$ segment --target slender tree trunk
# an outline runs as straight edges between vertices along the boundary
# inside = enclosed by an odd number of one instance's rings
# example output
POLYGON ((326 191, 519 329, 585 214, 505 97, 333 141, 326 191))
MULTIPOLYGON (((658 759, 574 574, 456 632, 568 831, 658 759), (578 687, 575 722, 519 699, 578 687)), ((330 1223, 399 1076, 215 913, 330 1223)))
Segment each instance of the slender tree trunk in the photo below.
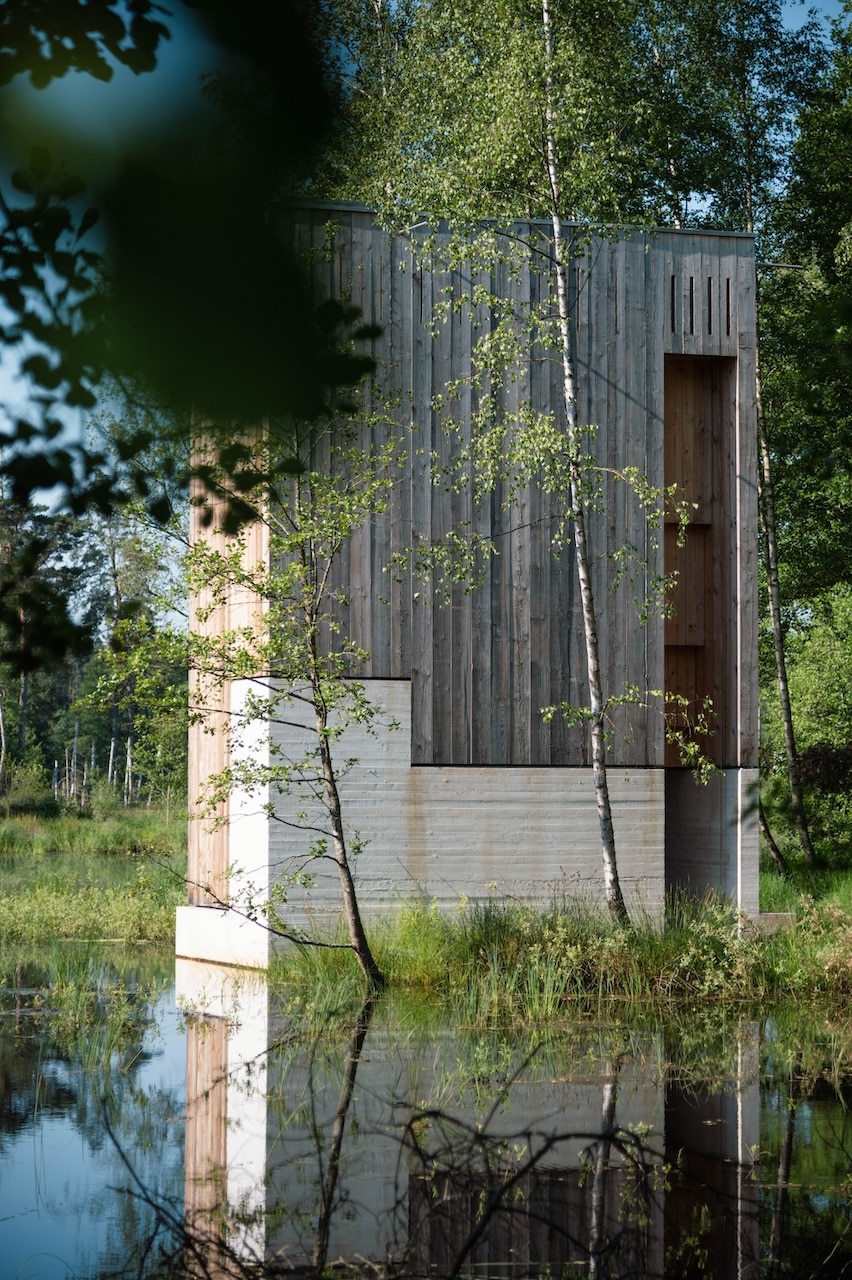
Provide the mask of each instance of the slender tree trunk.
POLYGON ((608 785, 604 715, 605 705, 602 688, 596 612, 591 577, 591 559, 588 547, 576 395, 576 382, 569 309, 565 242, 560 214, 559 170, 552 111, 553 34, 549 0, 541 0, 547 70, 546 159, 549 184, 556 273, 564 406, 570 471, 569 511, 573 524, 578 578, 582 608, 588 679, 593 775, 601 840, 606 904, 613 918, 619 924, 630 923, 619 881, 615 841, 608 785))
POLYGON ((0 791, 2 791, 4 781, 6 754, 7 749, 5 717, 2 701, 0 701, 0 791))
POLYGON ((604 1083, 601 1122, 601 1137, 596 1146, 594 1174, 592 1182, 589 1236, 589 1280, 599 1280, 604 1274, 603 1263, 605 1248, 606 1193, 613 1132, 615 1122, 617 1095, 617 1077, 604 1083))
POLYGON ((79 739, 79 720, 75 720, 74 732, 71 755, 71 785, 70 798, 76 799, 80 797, 77 782, 79 739))
POLYGON ((789 870, 785 859, 774 839, 763 808, 762 801, 759 801, 759 823, 760 831, 781 875, 786 878, 789 870))
POLYGON ((27 720, 28 714, 28 674, 24 671, 19 677, 19 694, 18 699, 19 715, 18 742, 19 754, 22 759, 26 749, 27 720))
MULTIPOLYGON (((340 799, 328 731, 328 714, 318 680, 313 678, 312 691, 317 739, 319 746, 327 809, 330 819, 332 844, 339 874, 345 914, 351 945, 370 989, 380 992, 386 986, 385 979, 372 954, 361 917, 349 860, 340 799)), ((319 671, 321 660, 313 637, 310 642, 312 668, 315 673, 319 671)))
POLYGON ((339 1177, 343 1139, 348 1111, 350 1106, 362 1050, 375 1005, 374 999, 370 996, 360 1012, 346 1057, 343 1081, 332 1128, 326 1172, 322 1180, 322 1198, 313 1253, 313 1265, 315 1273, 319 1276, 323 1274, 327 1262, 330 1228, 336 1190, 339 1177))
MULTIPOLYGON (((18 739, 19 757, 23 759, 26 748, 26 738, 29 688, 28 674, 24 669, 19 676, 19 693, 18 698, 19 716, 18 739)), ((22 655, 25 648, 25 638, 26 616, 24 610, 18 610, 19 633, 19 645, 22 655)))
POLYGON ((129 807, 132 800, 133 781, 132 776, 132 743, 131 736, 128 735, 126 743, 126 757, 124 781, 123 802, 125 807, 129 807))
POLYGON ((379 992, 387 984, 372 954, 361 919, 354 882, 348 857, 340 801, 331 753, 321 715, 317 713, 317 725, 327 806, 331 821, 332 843, 340 879, 344 908, 351 945, 370 988, 379 992))
POLYGON ((810 836, 800 778, 788 682, 781 611, 774 495, 771 460, 762 397, 762 385, 758 344, 756 355, 757 375, 757 407, 760 462, 760 515, 762 539, 767 580, 774 655, 784 737, 788 779, 793 817, 801 846, 809 866, 816 866, 817 860, 810 836))

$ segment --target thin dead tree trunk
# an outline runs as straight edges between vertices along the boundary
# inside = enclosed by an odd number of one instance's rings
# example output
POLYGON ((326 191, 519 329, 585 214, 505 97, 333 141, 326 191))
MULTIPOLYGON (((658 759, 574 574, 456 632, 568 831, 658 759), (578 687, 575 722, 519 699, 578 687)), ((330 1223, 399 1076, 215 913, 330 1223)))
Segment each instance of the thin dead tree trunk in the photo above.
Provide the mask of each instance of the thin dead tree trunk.
POLYGON ((70 770, 71 788, 69 798, 75 800, 79 798, 77 777, 78 767, 79 733, 79 720, 75 720, 74 731, 71 753, 70 770))
POLYGON ((108 759, 107 780, 110 786, 115 785, 117 773, 117 745, 118 741, 117 718, 117 708, 114 704, 112 719, 112 729, 108 759))
POLYGON ((132 801, 133 795, 133 787, 132 770, 133 766, 132 757, 132 740, 129 734, 126 741, 126 755, 123 799, 124 807, 129 807, 132 801))
POLYGON ((569 310, 566 257, 567 249, 561 223, 559 170, 552 105, 554 52, 552 23, 549 0, 541 0, 547 76, 546 85, 546 162, 549 185, 556 274, 564 407, 569 465, 569 511, 573 525, 578 579, 582 608, 589 689, 589 703, 593 774, 602 849, 605 898, 610 913, 617 924, 629 924, 629 918, 619 882, 614 831, 608 786, 605 729, 605 704, 602 687, 596 611, 591 578, 591 559, 588 545, 576 393, 576 381, 569 310))
POLYGON ((809 830, 800 778, 788 682, 781 611, 776 524, 771 457, 763 405, 759 344, 756 353, 756 385, 760 467, 759 504, 761 529, 767 580, 774 655, 784 737, 788 780, 794 822, 802 848, 809 866, 814 867, 817 861, 809 830))
POLYGON ((19 695, 18 699, 19 715, 18 742, 19 755, 23 758, 26 749, 27 733, 27 722, 29 693, 28 674, 24 671, 19 678, 19 695))

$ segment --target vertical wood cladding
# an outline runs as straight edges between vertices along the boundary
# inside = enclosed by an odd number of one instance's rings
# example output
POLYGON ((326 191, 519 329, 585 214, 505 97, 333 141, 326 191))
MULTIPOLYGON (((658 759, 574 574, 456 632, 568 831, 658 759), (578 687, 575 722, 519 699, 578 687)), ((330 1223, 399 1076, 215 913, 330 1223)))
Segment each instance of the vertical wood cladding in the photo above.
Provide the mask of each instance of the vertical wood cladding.
MULTIPOLYGON (((389 235, 375 225, 369 212, 344 205, 300 210, 300 234, 322 293, 349 299, 383 331, 373 346, 379 369, 366 397, 374 419, 361 428, 363 443, 401 436, 405 449, 387 512, 373 518, 353 540, 338 569, 344 634, 371 655, 360 675, 412 679, 413 764, 584 766, 590 759, 586 730, 558 715, 545 724, 540 709, 561 702, 582 708, 588 701, 583 637, 570 528, 559 547, 559 502, 533 485, 510 492, 504 484, 476 503, 468 486, 452 486, 449 474, 471 442, 471 420, 488 385, 472 382, 477 340, 497 330, 498 313, 484 302, 467 303, 472 271, 464 263, 451 272, 440 267, 441 232, 434 257, 421 260, 411 237, 389 235), (458 532, 472 532, 492 545, 475 583, 443 585, 437 573, 421 576, 388 568, 408 548, 440 546, 458 532), (437 397, 455 429, 443 427, 437 397)), ((713 752, 723 764, 752 764, 756 740, 754 364, 754 268, 752 243, 747 237, 659 231, 585 243, 570 274, 581 421, 590 425, 588 448, 597 463, 600 495, 589 520, 602 665, 607 694, 618 697, 628 687, 712 695, 720 717, 713 752), (619 475, 631 466, 656 487, 675 482, 697 507, 682 549, 673 526, 650 532, 640 502, 619 475), (676 616, 665 624, 658 610, 641 622, 656 576, 677 569, 676 616), (631 547, 625 567, 611 553, 631 547)), ((511 430, 522 431, 529 410, 562 416, 557 354, 534 343, 493 393, 511 430)), ((612 762, 635 767, 668 764, 659 699, 616 707, 612 711, 612 762)), ((528 256, 511 269, 499 262, 482 282, 521 312, 553 295, 545 258, 528 256)))

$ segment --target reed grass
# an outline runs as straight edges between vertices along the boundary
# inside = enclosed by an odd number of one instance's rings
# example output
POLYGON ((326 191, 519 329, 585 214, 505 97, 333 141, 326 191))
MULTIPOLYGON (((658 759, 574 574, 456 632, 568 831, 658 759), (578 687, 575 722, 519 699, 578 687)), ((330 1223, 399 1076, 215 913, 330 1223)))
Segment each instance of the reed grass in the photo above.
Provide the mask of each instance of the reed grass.
MULTIPOLYGON (((836 899, 820 903, 796 898, 796 925, 767 938, 722 898, 675 895, 668 899, 664 919, 638 918, 631 928, 616 927, 604 913, 587 904, 566 902, 542 909, 516 902, 463 903, 453 915, 420 903, 407 904, 372 927, 371 945, 390 986, 436 1000, 455 1024, 541 1026, 614 1001, 640 1006, 723 1004, 756 1010, 775 999, 849 1001, 852 996, 852 914, 836 899)), ((295 994, 302 1010, 352 1007, 360 989, 353 958, 348 952, 301 949, 279 958, 272 973, 274 984, 295 994)))
POLYGON ((0 823, 0 943, 36 943, 57 938, 163 942, 174 941, 174 908, 185 899, 185 823, 166 823, 160 813, 132 812, 104 822, 75 817, 54 818, 20 817, 0 823))
POLYGON ((49 1057, 57 1055, 88 1072, 112 1071, 117 1058, 125 1068, 141 1050, 142 1037, 153 1026, 152 1003, 165 989, 173 968, 171 952, 110 946, 89 942, 55 942, 34 949, 18 943, 0 947, 0 983, 4 1010, 21 1020, 21 1008, 26 1010, 25 1030, 49 1057))

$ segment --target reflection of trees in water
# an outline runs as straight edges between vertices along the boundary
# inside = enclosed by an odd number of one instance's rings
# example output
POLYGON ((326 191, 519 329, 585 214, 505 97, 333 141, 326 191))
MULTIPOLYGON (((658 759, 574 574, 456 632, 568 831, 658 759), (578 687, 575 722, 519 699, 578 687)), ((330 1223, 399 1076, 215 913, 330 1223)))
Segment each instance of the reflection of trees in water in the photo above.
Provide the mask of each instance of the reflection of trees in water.
POLYGON ((144 1040, 155 1025, 151 1002, 157 993, 155 984, 137 985, 134 977, 104 954, 89 946, 67 949, 44 965, 32 960, 15 965, 9 986, 0 991, 0 1152, 6 1139, 32 1124, 34 1115, 70 1118, 92 1151, 101 1148, 105 1139, 101 1120, 105 1107, 111 1124, 121 1126, 126 1113, 133 1112, 133 1132, 145 1140, 158 1109, 147 1094, 142 1107, 134 1107, 134 1079, 148 1058, 144 1040))
MULTIPOLYGON (((40 1209, 69 1219, 69 1241, 85 1241, 91 1267, 107 1256, 112 1262, 103 1272, 115 1276, 118 1258, 129 1274, 145 1275, 153 1242, 161 1240, 161 1213, 150 1201, 168 1202, 179 1188, 182 1159, 181 1127, 172 1123, 182 1110, 182 1093, 144 1082, 143 1069, 151 1060, 147 1041, 156 1024, 152 1001, 164 988, 162 965, 113 962, 106 950, 92 946, 55 948, 45 959, 13 964, 0 997, 0 1152, 5 1158, 4 1177, 20 1176, 23 1143, 35 1140, 35 1165, 46 1160, 46 1179, 38 1194, 50 1196, 40 1209), (69 1129, 80 1139, 70 1144, 67 1167, 62 1156, 62 1182, 49 1162, 54 1141, 65 1151, 69 1129), (89 1202, 86 1194, 110 1188, 110 1197, 101 1202, 99 1194, 89 1202), (52 1131, 42 1152, 42 1135, 47 1124, 52 1131), (125 1158, 132 1174, 122 1167, 125 1158)), ((38 1252, 40 1241, 35 1231, 32 1248, 38 1252)))
MULTIPOLYGON (((439 1049, 412 1048, 382 1027, 373 1002, 354 1016, 346 1038, 339 1027, 272 1053, 268 1068, 255 1074, 268 1105, 261 1181, 266 1187, 257 1254, 248 1254, 234 1243, 240 1205, 228 1204, 228 1135, 241 1110, 229 1116, 228 1082, 235 1080, 236 1063, 228 1060, 229 1024, 225 1018, 200 1017, 187 1033, 190 1058, 184 1273, 206 1280, 277 1274, 276 1268, 312 1274, 339 1263, 365 1270, 378 1266, 394 1276, 581 1276, 599 1279, 745 1280, 806 1274, 828 1278, 848 1273, 848 1255, 838 1230, 846 1207, 807 1214, 796 1187, 796 1084, 783 1091, 781 1145, 763 1142, 764 1208, 787 1209, 784 1237, 771 1238, 771 1217, 765 1220, 762 1256, 757 1234, 760 1186, 750 1163, 758 1147, 756 1038, 724 1092, 720 1086, 686 1082, 675 1069, 649 1080, 640 1058, 618 1051, 602 1064, 586 1065, 581 1087, 533 1059, 501 1072, 459 1065, 458 1048, 443 1052, 466 1082, 460 1089, 439 1070, 439 1049), (655 1089, 661 1101, 658 1118, 665 1131, 665 1158, 648 1129, 628 1124, 631 1090, 646 1103, 655 1089), (549 1124, 522 1118, 547 1093, 549 1124), (583 1124, 568 1108, 579 1087, 585 1090, 583 1124), (381 1198, 372 1184, 385 1178, 381 1198)), ((834 1132, 835 1165, 845 1158, 848 1174, 850 1133, 844 1120, 834 1132)))
MULTIPOLYGON (((658 1185, 659 1161, 641 1140, 617 1124, 615 1074, 604 1082, 599 1125, 579 1134, 566 1115, 564 1128, 506 1125, 514 1085, 530 1065, 526 1060, 498 1089, 486 1114, 470 1117, 443 1106, 412 1108, 399 1090, 404 1079, 392 1071, 395 1088, 381 1100, 384 1124, 365 1123, 364 1092, 377 1099, 375 1065, 381 1046, 364 1053, 374 1002, 369 1002, 354 1020, 348 1042, 332 1053, 326 1045, 290 1055, 290 1089, 281 1081, 282 1099, 289 1095, 292 1112, 271 1142, 275 1152, 289 1145, 289 1159, 277 1166, 278 1189, 286 1201, 272 1211, 268 1243, 291 1268, 321 1270, 329 1263, 334 1222, 358 1217, 371 1202, 363 1170, 350 1167, 353 1160, 369 1167, 382 1143, 396 1158, 384 1162, 393 1179, 383 1212, 364 1222, 364 1237, 374 1259, 388 1261, 393 1275, 456 1275, 485 1267, 520 1276, 580 1265, 587 1275, 591 1249, 598 1257, 597 1277, 655 1274, 652 1189, 658 1185), (373 1075, 359 1081, 359 1068, 373 1075)), ((189 1032, 189 1081, 186 1222, 188 1235, 187 1272, 217 1280, 249 1273, 257 1260, 240 1256, 232 1247, 233 1207, 227 1204, 227 1081, 234 1078, 235 1063, 227 1061, 227 1022, 207 1018, 189 1032)), ((434 1090, 441 1095, 445 1083, 438 1079, 434 1090)), ((388 1083, 382 1063, 377 1076, 388 1083)))
POLYGON ((786 1082, 780 1080, 765 1090, 765 1111, 775 1120, 761 1182, 761 1205, 765 1240, 766 1280, 805 1276, 812 1280, 832 1280, 852 1276, 852 1111, 825 1079, 808 1079, 803 1071, 800 1054, 790 1064, 786 1082))
POLYGON ((366 1001, 354 1025, 351 1040, 347 1048, 341 1090, 332 1125, 327 1160, 323 1161, 320 1147, 321 1169, 320 1178, 322 1189, 316 1236, 313 1252, 313 1265, 318 1274, 323 1271, 327 1262, 331 1221, 335 1206, 335 1196, 339 1181, 343 1143, 347 1117, 353 1096, 357 1073, 366 1036, 375 1007, 375 1000, 371 998, 366 1001))
POLYGON ((599 1129, 579 1133, 566 1114, 561 1127, 495 1133, 490 1130, 500 1105, 510 1097, 513 1080, 506 1085, 506 1099, 498 1098, 483 1122, 470 1124, 436 1110, 414 1112, 405 1133, 410 1170, 407 1268, 415 1275, 431 1272, 453 1278, 468 1271, 533 1276, 551 1273, 603 1277, 650 1276, 659 1272, 659 1235, 653 1218, 661 1164, 652 1144, 617 1124, 619 1061, 604 1065, 599 1129), (568 1148, 584 1147, 574 1158, 568 1148))

